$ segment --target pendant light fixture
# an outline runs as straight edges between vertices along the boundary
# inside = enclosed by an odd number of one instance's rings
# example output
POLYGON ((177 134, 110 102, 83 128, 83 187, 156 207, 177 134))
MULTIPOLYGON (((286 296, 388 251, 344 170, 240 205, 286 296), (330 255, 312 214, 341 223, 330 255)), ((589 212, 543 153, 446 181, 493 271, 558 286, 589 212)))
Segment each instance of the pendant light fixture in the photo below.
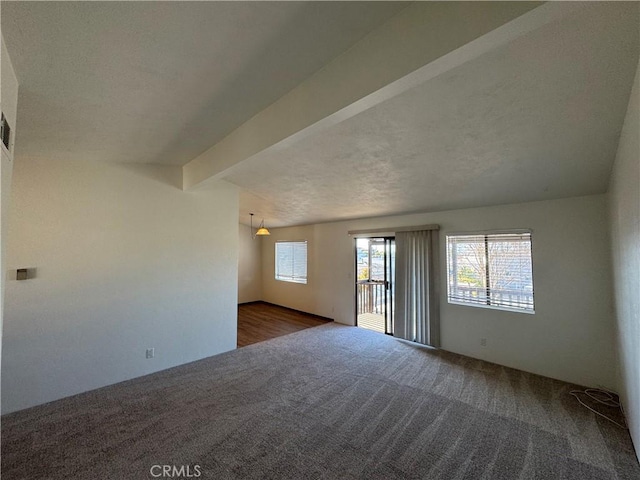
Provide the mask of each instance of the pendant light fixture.
POLYGON ((250 213, 251 223, 251 230, 252 238, 256 239, 254 238, 257 236, 266 236, 270 235, 270 233, 266 227, 264 225, 264 218, 261 222, 256 232, 254 234, 253 229, 253 224, 252 222, 254 213, 250 213))

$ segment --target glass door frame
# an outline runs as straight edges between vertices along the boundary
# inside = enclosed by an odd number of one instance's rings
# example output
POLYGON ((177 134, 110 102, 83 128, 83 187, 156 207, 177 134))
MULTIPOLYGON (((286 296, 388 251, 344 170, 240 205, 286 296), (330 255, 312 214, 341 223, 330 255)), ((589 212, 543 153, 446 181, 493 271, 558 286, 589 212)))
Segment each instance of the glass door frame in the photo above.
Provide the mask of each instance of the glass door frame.
POLYGON ((354 314, 355 320, 354 325, 358 326, 359 307, 358 294, 358 240, 365 239, 369 241, 368 246, 368 271, 369 281, 371 281, 372 267, 372 244, 383 245, 383 286, 384 297, 383 301, 384 309, 384 333, 388 335, 393 335, 394 316, 395 270, 395 236, 376 236, 366 237, 362 236, 354 239, 354 288, 355 310, 354 314))

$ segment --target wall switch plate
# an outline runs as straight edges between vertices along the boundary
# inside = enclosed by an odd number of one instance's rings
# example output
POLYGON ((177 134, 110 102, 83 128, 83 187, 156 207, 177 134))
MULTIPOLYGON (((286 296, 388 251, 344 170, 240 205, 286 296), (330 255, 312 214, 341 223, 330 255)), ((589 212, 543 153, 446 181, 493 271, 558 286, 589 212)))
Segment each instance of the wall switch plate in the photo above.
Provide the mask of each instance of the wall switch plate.
POLYGON ((24 268, 20 268, 22 269, 17 269, 16 276, 16 280, 27 280, 28 278, 28 269, 24 268))
POLYGON ((480 345, 484 347, 486 347, 487 343, 487 342, 486 338, 481 338, 480 341, 480 345))
POLYGON ((154 348, 150 348, 146 350, 146 357, 147 359, 154 358, 154 353, 155 355, 154 348))

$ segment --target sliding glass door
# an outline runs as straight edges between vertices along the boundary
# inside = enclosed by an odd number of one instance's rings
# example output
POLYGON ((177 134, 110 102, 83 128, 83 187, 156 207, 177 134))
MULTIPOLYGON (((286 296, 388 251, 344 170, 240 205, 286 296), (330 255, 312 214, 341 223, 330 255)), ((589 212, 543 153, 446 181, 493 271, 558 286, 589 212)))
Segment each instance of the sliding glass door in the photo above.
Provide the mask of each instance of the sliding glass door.
POLYGON ((392 335, 393 334, 395 267, 395 241, 393 237, 383 237, 379 238, 356 238, 355 258, 356 264, 356 326, 392 335))

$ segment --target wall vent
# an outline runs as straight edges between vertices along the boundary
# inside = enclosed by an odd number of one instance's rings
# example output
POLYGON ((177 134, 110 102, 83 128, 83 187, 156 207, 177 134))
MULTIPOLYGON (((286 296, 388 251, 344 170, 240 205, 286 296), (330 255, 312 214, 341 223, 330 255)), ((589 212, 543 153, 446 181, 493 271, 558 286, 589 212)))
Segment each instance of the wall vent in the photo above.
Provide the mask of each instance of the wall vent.
POLYGON ((11 129, 3 113, 1 116, 0 133, 0 137, 4 146, 10 151, 11 129))

